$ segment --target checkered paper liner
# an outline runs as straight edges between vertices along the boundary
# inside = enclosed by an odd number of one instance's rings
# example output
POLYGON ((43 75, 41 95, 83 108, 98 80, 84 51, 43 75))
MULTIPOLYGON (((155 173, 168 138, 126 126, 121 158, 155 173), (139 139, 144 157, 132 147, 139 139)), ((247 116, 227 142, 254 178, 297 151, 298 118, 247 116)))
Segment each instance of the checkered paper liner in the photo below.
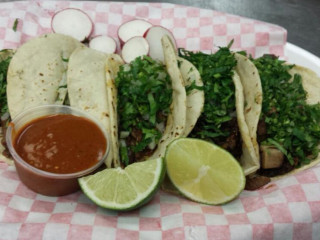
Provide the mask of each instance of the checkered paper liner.
MULTIPOLYGON (((320 169, 319 165, 298 174, 280 179, 257 191, 243 191, 239 198, 222 206, 211 206, 195 203, 180 197, 159 191, 150 203, 140 209, 127 213, 115 212, 103 209, 95 205, 81 192, 62 197, 48 197, 37 194, 26 188, 19 179, 14 167, 0 162, 0 239, 134 239, 278 239, 320 239, 320 169)), ((178 46, 192 50, 213 51, 219 46, 225 46, 234 38, 233 48, 246 50, 255 57, 267 52, 283 56, 286 39, 286 30, 278 26, 220 12, 171 4, 159 3, 88 2, 50 1, 31 1, 27 2, 0 3, 0 48, 15 48, 31 38, 50 31, 51 16, 57 11, 67 7, 83 9, 92 19, 95 26, 94 35, 106 34, 115 37, 120 24, 136 17, 148 20, 154 24, 161 25, 171 30, 177 40, 178 46), (15 19, 20 20, 16 32, 12 29, 15 19)))

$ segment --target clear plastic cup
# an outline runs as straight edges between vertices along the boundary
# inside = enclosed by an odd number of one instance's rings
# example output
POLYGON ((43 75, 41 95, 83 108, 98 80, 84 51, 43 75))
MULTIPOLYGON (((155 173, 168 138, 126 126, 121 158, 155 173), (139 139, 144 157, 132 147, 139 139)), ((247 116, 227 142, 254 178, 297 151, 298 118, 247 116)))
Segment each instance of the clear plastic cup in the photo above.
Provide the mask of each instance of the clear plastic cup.
POLYGON ((20 180, 30 189, 38 193, 49 196, 60 196, 72 193, 79 190, 78 178, 89 174, 98 169, 102 165, 108 154, 110 143, 110 139, 106 130, 96 119, 85 112, 68 106, 60 105, 44 105, 28 109, 15 117, 9 125, 6 134, 6 142, 9 150, 14 160, 14 163, 20 180), (104 155, 96 164, 89 168, 79 172, 63 174, 47 172, 30 165, 19 156, 13 146, 13 142, 20 129, 33 120, 45 116, 57 114, 69 114, 85 118, 96 124, 103 133, 106 139, 107 145, 104 155))

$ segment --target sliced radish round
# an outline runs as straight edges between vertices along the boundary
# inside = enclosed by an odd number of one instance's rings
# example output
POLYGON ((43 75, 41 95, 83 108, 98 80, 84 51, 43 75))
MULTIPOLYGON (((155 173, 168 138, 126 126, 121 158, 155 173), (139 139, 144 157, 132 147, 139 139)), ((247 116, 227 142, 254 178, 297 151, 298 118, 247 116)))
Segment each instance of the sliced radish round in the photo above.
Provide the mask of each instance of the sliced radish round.
POLYGON ((139 19, 135 19, 124 23, 119 27, 118 32, 118 37, 120 41, 121 45, 122 45, 127 41, 132 38, 138 36, 143 36, 145 33, 152 25, 150 22, 143 20, 139 19))
POLYGON ((112 37, 106 36, 97 36, 93 38, 92 38, 89 43, 89 47, 96 50, 109 54, 115 53, 117 49, 117 45, 116 41, 112 37))
POLYGON ((136 37, 134 37, 130 39, 123 45, 122 50, 122 54, 121 54, 124 61, 127 63, 131 62, 131 61, 140 56, 147 55, 148 55, 149 51, 149 45, 146 39, 140 36, 136 37))
POLYGON ((174 48, 176 49, 176 42, 172 33, 167 29, 161 26, 154 26, 150 28, 149 28, 145 35, 144 35, 149 44, 150 47, 149 56, 154 59, 157 60, 164 62, 164 55, 162 46, 161 39, 164 35, 168 35, 171 40, 172 43, 174 48))
POLYGON ((83 41, 89 38, 93 30, 93 23, 87 14, 82 11, 83 10, 72 8, 67 8, 55 13, 56 14, 52 17, 51 26, 53 32, 68 35, 80 41, 83 41))

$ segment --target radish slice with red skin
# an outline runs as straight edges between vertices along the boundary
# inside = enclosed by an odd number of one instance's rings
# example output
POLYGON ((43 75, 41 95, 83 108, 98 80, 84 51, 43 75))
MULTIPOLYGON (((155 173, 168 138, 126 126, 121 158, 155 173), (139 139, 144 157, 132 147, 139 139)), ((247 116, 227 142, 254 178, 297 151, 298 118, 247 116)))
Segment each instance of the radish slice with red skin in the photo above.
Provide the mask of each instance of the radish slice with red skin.
POLYGON ((120 41, 121 46, 122 45, 127 41, 132 38, 138 36, 143 36, 145 33, 152 25, 150 22, 140 19, 135 19, 124 23, 119 27, 118 32, 118 37, 120 41))
POLYGON ((71 8, 67 8, 57 12, 52 18, 51 25, 53 32, 62 34, 70 36, 82 42, 89 38, 93 30, 93 23, 89 16, 86 13, 79 9, 71 8))
POLYGON ((92 38, 89 43, 89 47, 96 50, 109 54, 115 53, 117 49, 117 45, 116 41, 112 37, 106 36, 97 36, 93 38, 92 38))
POLYGON ((149 51, 149 45, 146 39, 140 36, 136 37, 134 37, 130 39, 123 45, 122 50, 122 54, 121 54, 124 61, 127 63, 131 62, 131 61, 140 56, 148 55, 149 51))
POLYGON ((154 59, 159 61, 164 62, 164 55, 161 40, 164 35, 168 35, 173 45, 174 49, 176 49, 176 42, 174 37, 172 33, 167 29, 161 26, 154 26, 150 28, 147 31, 144 36, 148 42, 150 47, 149 56, 154 59))

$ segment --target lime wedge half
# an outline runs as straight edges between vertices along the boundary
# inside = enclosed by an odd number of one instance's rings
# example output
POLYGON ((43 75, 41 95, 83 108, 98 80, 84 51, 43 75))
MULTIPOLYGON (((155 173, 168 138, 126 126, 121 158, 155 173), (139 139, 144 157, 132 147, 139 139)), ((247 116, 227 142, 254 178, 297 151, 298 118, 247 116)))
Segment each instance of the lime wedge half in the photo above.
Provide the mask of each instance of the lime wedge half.
POLYGON ((95 174, 80 178, 79 179, 79 183, 84 193, 94 202, 99 206, 109 209, 125 211, 137 208, 148 202, 154 195, 158 189, 163 179, 165 171, 164 160, 161 158, 154 159, 135 163, 128 166, 124 169, 120 168, 106 169, 95 174))
POLYGON ((227 202, 237 197, 244 188, 245 184, 245 176, 239 163, 234 158, 232 155, 223 149, 211 143, 202 140, 189 138, 181 138, 174 141, 168 146, 165 157, 168 176, 173 184, 181 194, 194 201, 215 205, 227 202))

